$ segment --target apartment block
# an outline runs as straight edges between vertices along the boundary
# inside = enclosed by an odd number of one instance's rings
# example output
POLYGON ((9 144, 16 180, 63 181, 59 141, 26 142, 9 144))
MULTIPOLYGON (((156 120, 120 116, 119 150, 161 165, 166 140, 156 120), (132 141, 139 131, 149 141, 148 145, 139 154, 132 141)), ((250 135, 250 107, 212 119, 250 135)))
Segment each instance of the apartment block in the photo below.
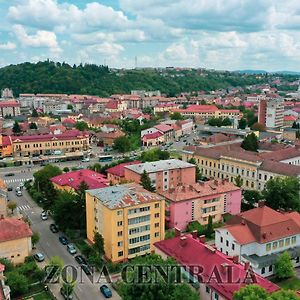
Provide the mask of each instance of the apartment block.
POLYGON ((120 185, 86 191, 87 237, 92 244, 94 236, 94 232, 99 232, 104 238, 105 257, 113 262, 126 261, 132 258, 149 253, 154 252, 154 243, 164 239, 165 229, 165 202, 162 197, 154 193, 148 192, 139 185, 135 183, 120 185))
POLYGON ((176 159, 171 159, 167 160, 164 160, 152 162, 148 162, 129 166, 125 166, 125 179, 129 181, 133 181, 137 183, 140 183, 141 176, 145 170, 151 180, 152 184, 158 192, 165 191, 171 188, 175 188, 178 184, 192 184, 196 182, 195 175, 195 165, 176 159))
POLYGON ((0 101, 0 117, 13 116, 11 117, 19 116, 20 114, 20 105, 17 101, 13 100, 9 100, 5 101, 0 101))
POLYGON ((197 221, 204 226, 208 223, 208 217, 212 216, 214 222, 218 222, 222 220, 222 215, 225 213, 236 214, 240 213, 241 201, 241 189, 226 180, 211 180, 209 181, 191 184, 183 184, 164 192, 159 193, 166 199, 166 223, 169 228, 178 228, 181 230, 185 230, 188 224, 193 221, 197 221))
POLYGON ((284 100, 280 98, 275 98, 273 99, 264 99, 260 100, 259 104, 258 113, 258 122, 265 125, 268 128, 279 128, 283 126, 284 112, 284 100))
POLYGON ((286 251, 291 255, 292 261, 295 267, 300 266, 300 215, 297 211, 288 213, 276 211, 264 205, 261 201, 258 207, 234 216, 224 227, 216 229, 215 243, 218 250, 227 255, 234 256, 238 256, 240 260, 250 263, 254 271, 264 277, 266 277, 274 274, 275 264, 279 255, 286 251))

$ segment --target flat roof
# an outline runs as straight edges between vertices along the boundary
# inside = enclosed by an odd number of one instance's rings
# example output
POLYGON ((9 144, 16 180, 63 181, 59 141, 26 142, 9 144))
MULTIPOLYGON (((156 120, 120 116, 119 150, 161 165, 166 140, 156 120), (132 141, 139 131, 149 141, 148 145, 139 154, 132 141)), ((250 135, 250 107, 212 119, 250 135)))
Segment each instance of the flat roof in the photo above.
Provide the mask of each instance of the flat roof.
POLYGON ((186 168, 194 167, 196 166, 192 164, 181 160, 175 159, 170 159, 168 160, 163 160, 151 162, 147 162, 139 164, 127 166, 124 167, 128 169, 129 169, 139 174, 143 174, 144 170, 148 173, 151 173, 160 171, 164 171, 168 170, 186 168))

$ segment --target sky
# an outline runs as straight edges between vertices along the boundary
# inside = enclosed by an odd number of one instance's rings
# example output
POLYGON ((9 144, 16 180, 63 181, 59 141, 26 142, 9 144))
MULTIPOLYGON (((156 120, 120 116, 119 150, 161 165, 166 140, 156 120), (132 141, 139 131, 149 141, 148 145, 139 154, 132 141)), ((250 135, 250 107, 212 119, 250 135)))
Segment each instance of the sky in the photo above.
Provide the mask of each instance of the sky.
POLYGON ((0 66, 28 61, 35 62, 48 59, 73 64, 86 63, 105 64, 110 67, 125 68, 135 68, 135 59, 138 67, 164 67, 168 66, 185 67, 197 67, 224 70, 257 69, 272 71, 287 70, 300 72, 300 0, 104 0, 100 1, 84 0, 0 0, 0 66))

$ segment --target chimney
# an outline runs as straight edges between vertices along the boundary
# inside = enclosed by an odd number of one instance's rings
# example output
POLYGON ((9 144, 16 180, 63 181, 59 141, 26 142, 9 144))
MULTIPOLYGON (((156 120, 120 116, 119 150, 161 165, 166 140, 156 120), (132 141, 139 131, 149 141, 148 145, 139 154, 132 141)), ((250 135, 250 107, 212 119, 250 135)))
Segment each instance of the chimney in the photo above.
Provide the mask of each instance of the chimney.
POLYGON ((233 263, 238 264, 239 262, 239 256, 237 255, 233 256, 232 259, 233 263))
POLYGON ((200 235, 199 240, 201 243, 205 244, 206 239, 205 235, 200 235))
POLYGON ((192 237, 195 239, 197 239, 198 234, 197 230, 193 230, 195 231, 192 231, 192 237))
POLYGON ((180 246, 184 247, 186 245, 187 241, 187 237, 186 236, 182 236, 181 238, 180 236, 180 246))
POLYGON ((181 235, 181 233, 180 228, 179 230, 176 226, 174 229, 175 231, 175 237, 177 237, 181 235))
POLYGON ((265 201, 261 200, 258 202, 258 207, 260 207, 260 208, 265 206, 265 201))
POLYGON ((250 262, 245 262, 244 265, 244 270, 248 270, 250 265, 250 262))

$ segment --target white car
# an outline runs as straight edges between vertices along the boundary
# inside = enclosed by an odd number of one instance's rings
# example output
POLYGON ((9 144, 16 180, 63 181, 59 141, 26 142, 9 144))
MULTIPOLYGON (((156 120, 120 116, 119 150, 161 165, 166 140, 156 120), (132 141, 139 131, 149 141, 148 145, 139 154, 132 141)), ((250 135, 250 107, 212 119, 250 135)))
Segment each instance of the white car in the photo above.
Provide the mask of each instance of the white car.
POLYGON ((85 162, 90 162, 90 158, 84 158, 80 161, 85 162))
POLYGON ((41 214, 41 219, 43 220, 47 220, 48 219, 48 215, 47 212, 43 211, 41 214))
POLYGON ((22 191, 21 190, 17 190, 16 193, 16 194, 18 197, 22 196, 22 191))

